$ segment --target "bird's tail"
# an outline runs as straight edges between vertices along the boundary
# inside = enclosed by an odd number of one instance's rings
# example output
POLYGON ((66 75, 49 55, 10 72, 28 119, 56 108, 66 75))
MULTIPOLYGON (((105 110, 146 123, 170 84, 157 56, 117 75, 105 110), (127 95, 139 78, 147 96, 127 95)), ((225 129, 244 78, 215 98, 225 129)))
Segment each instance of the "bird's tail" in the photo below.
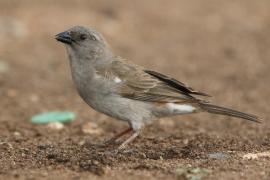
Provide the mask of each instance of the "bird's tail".
POLYGON ((254 115, 249 114, 238 111, 231 109, 218 106, 206 103, 200 103, 200 107, 205 111, 214 114, 216 114, 230 116, 240 118, 251 121, 255 122, 260 123, 260 118, 254 115))

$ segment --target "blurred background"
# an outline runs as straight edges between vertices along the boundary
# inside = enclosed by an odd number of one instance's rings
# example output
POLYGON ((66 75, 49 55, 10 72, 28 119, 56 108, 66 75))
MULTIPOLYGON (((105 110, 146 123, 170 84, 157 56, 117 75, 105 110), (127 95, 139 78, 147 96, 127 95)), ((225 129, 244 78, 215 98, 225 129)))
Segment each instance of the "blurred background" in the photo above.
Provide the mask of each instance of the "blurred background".
MULTIPOLYGON (((187 138, 195 138, 198 133, 224 138, 225 147, 227 136, 231 138, 228 142, 235 138, 243 139, 254 145, 250 145, 253 150, 263 149, 270 144, 268 139, 270 126, 268 121, 269 115, 270 69, 270 23, 270 0, 228 0, 224 1, 210 0, 147 0, 128 1, 120 0, 112 1, 98 0, 45 0, 41 1, 27 0, 0 0, 0 92, 1 98, 0 137, 14 143, 18 134, 26 141, 19 142, 17 146, 34 146, 42 140, 54 139, 56 143, 64 142, 63 136, 71 138, 75 137, 79 139, 85 136, 80 130, 85 123, 92 122, 105 133, 87 135, 94 141, 100 141, 127 126, 122 123, 100 114, 91 109, 79 98, 71 80, 68 61, 65 49, 63 45, 55 41, 54 35, 76 25, 81 25, 95 28, 105 36, 115 53, 136 63, 176 78, 194 88, 213 96, 210 100, 216 104, 222 105, 258 115, 264 118, 263 125, 255 124, 231 118, 201 114, 190 116, 177 117, 161 120, 147 129, 137 144, 138 146, 150 137, 168 136, 180 134, 187 138), (55 110, 70 110, 77 114, 77 120, 60 132, 50 131, 45 128, 32 125, 29 120, 34 114, 55 110), (39 133, 39 140, 35 133, 39 133)), ((2 159, 2 169, 21 169, 9 161, 2 159)), ((235 146, 239 152, 244 145, 240 144, 235 146)), ((17 162, 16 156, 12 161, 17 162)))

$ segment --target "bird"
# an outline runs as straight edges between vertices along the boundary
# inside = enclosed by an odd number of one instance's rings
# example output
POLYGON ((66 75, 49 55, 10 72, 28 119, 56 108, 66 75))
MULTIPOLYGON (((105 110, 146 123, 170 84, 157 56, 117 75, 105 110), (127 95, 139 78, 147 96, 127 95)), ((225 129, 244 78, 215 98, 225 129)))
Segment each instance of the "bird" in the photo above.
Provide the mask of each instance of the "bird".
POLYGON ((203 99, 209 96, 208 94, 198 91, 175 79, 161 73, 146 68, 114 54, 103 35, 91 27, 75 26, 67 30, 56 35, 55 39, 65 45, 69 60, 71 71, 71 75, 79 95, 90 107, 99 112, 111 117, 128 123, 129 127, 116 135, 106 142, 114 143, 125 135, 130 134, 117 148, 123 149, 132 141, 137 137, 145 126, 154 122, 158 119, 166 117, 204 112, 221 115, 230 116, 260 123, 260 118, 254 115, 223 107, 212 104, 203 99))

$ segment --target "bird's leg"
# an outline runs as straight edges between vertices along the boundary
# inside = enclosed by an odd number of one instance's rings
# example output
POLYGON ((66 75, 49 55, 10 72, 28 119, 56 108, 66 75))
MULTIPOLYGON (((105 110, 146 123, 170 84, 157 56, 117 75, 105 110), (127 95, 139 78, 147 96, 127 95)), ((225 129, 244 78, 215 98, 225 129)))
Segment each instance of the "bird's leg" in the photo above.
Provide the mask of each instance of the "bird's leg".
POLYGON ((127 144, 131 142, 139 135, 139 131, 133 131, 133 134, 119 146, 118 149, 124 149, 127 144))
POLYGON ((128 133, 134 130, 130 127, 129 128, 115 135, 111 140, 114 140, 115 141, 123 136, 128 133))
POLYGON ((117 134, 113 137, 105 142, 105 144, 110 144, 115 142, 115 141, 123 136, 128 133, 134 130, 130 127, 127 129, 126 129, 123 131, 117 134))

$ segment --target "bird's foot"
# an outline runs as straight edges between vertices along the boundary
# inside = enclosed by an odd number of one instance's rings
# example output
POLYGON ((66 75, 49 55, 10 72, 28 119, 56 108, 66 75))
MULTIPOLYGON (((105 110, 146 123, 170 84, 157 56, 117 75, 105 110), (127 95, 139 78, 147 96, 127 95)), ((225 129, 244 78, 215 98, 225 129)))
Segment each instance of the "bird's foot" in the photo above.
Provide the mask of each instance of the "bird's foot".
POLYGON ((118 148, 118 150, 122 150, 126 148, 126 146, 136 138, 139 134, 139 132, 134 132, 130 137, 121 144, 118 148))
POLYGON ((117 139, 116 138, 112 138, 108 140, 106 140, 102 143, 106 146, 109 146, 117 144, 117 139))

